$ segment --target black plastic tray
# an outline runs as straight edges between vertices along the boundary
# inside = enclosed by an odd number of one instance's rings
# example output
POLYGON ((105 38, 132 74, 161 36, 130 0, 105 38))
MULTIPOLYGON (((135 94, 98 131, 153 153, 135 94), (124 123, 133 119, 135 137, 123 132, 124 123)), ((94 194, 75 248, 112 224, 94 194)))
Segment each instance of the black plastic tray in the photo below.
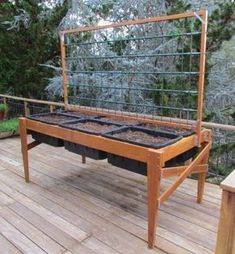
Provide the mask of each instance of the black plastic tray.
POLYGON ((171 159, 165 163, 166 168, 167 167, 176 166, 183 163, 191 158, 192 158, 197 154, 198 150, 198 148, 196 147, 193 148, 179 155, 174 158, 171 159))
POLYGON ((40 133, 33 131, 31 131, 32 137, 34 139, 42 143, 45 143, 52 146, 57 147, 63 147, 64 145, 64 141, 61 139, 53 137, 40 133))
POLYGON ((41 122, 53 125, 59 125, 59 123, 63 123, 69 121, 81 119, 81 117, 72 115, 67 113, 43 113, 41 114, 37 114, 29 116, 27 118, 41 122), (68 117, 68 120, 64 120, 60 122, 50 121, 41 119, 38 117, 48 116, 52 116, 54 115, 66 117, 68 117))
POLYGON ((103 125, 112 125, 116 126, 115 130, 123 125, 116 123, 114 123, 110 121, 104 121, 97 119, 89 118, 87 119, 75 120, 70 121, 60 124, 60 126, 66 128, 83 132, 95 135, 100 135, 105 133, 108 131, 104 132, 95 132, 88 129, 78 128, 71 126, 72 124, 81 123, 92 122, 97 123, 103 125))
POLYGON ((65 149, 71 152, 85 156, 96 160, 102 160, 107 158, 107 154, 106 152, 95 149, 85 146, 78 144, 72 143, 74 142, 64 141, 64 143, 65 149))
POLYGON ((172 133, 185 137, 189 136, 195 133, 193 130, 187 129, 179 129, 171 127, 159 125, 155 125, 150 123, 140 123, 138 126, 148 129, 158 131, 162 131, 172 133))
POLYGON ((114 166, 125 169, 129 171, 135 172, 136 173, 141 174, 146 176, 147 174, 147 165, 146 163, 131 159, 117 155, 108 153, 107 157, 108 161, 108 163, 112 164, 114 166))
POLYGON ((160 131, 156 131, 144 128, 137 126, 127 126, 108 132, 104 133, 103 136, 120 141, 129 143, 134 144, 140 146, 148 147, 158 149, 174 143, 181 139, 183 137, 172 133, 171 133, 160 131), (113 136, 113 134, 115 134, 127 131, 129 130, 136 131, 140 131, 148 134, 154 136, 159 136, 169 138, 169 141, 159 144, 153 145, 149 145, 151 144, 137 142, 124 139, 113 136))
MULTIPOLYGON (((70 151, 87 157, 98 160, 106 159, 107 157, 107 153, 103 151, 95 149, 85 146, 71 142, 65 141, 65 149, 69 150, 70 151)), ((75 127, 69 126, 72 124, 79 123, 92 122, 101 124, 106 125, 114 125, 118 128, 122 125, 110 122, 102 121, 97 119, 91 118, 88 119, 85 119, 67 122, 60 125, 61 126, 65 128, 66 128, 83 132, 95 135, 100 135, 104 132, 97 132, 91 131, 88 129, 77 128, 75 127)))
MULTIPOLYGON (((107 157, 109 163, 120 168, 121 168, 140 174, 147 176, 147 165, 146 163, 131 159, 117 155, 113 154, 108 154, 107 157)), ((195 147, 191 149, 166 162, 165 165, 167 167, 171 167, 181 165, 186 161, 191 158, 195 156, 197 153, 197 147, 195 147)))

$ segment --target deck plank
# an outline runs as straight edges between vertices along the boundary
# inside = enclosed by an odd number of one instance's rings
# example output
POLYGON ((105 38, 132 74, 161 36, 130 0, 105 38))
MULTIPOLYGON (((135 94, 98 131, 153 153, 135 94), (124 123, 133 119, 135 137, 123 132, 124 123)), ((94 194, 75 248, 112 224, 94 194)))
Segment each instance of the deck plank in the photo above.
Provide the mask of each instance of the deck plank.
MULTIPOLYGON (((3 223, 0 227, 0 242, 17 253, 33 251, 41 253, 91 254, 100 253, 109 254, 159 253, 180 254, 201 253, 210 254, 214 253, 215 244, 218 221, 221 191, 218 186, 211 184, 206 184, 204 202, 200 205, 196 203, 196 188, 197 184, 195 180, 187 179, 160 209, 157 231, 157 248, 149 250, 145 241, 147 234, 146 201, 146 177, 129 172, 112 166, 105 161, 96 161, 88 159, 86 164, 81 164, 81 157, 66 151, 62 148, 54 148, 43 144, 30 151, 30 167, 31 183, 26 185, 23 179, 22 162, 20 151, 20 142, 19 138, 1 140, 0 153, 0 219, 3 223), (13 239, 12 232, 16 232, 17 238, 13 239), (25 246, 25 242, 30 244, 25 246)), ((162 190, 166 189, 173 180, 168 178, 162 182, 162 190)))
POLYGON ((2 253, 6 252, 4 253, 15 254, 22 254, 22 252, 18 249, 10 242, 2 235, 0 233, 0 252, 2 253))

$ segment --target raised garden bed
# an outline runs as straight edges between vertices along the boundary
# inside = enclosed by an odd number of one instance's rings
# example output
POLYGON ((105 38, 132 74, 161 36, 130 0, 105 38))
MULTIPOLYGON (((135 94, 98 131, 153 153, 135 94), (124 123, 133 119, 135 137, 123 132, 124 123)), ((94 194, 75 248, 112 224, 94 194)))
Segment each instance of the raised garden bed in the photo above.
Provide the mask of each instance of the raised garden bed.
MULTIPOLYGON (((42 114, 38 114, 29 116, 28 118, 34 120, 49 124, 56 125, 58 125, 67 121, 76 120, 81 118, 77 117, 64 113, 44 113, 42 114)), ((33 139, 34 139, 42 143, 45 143, 52 146, 56 147, 60 147, 64 146, 64 141, 61 139, 53 137, 40 133, 33 131, 32 134, 33 139)))
POLYGON ((125 142, 131 143, 136 145, 148 147, 158 149, 171 144, 174 143, 182 138, 182 137, 173 133, 166 132, 160 131, 156 131, 144 128, 137 126, 130 126, 128 127, 124 127, 104 134, 104 136, 113 139, 125 142))
POLYGON ((143 123, 139 125, 139 126, 149 129, 157 131, 163 131, 172 133, 185 137, 189 136, 195 133, 193 132, 195 131, 189 130, 191 129, 181 128, 177 128, 165 126, 160 125, 156 125, 149 123, 143 123))
POLYGON ((79 120, 71 121, 60 124, 60 126, 74 130, 76 130, 87 133, 96 135, 100 135, 106 133, 106 132, 114 130, 122 126, 122 125, 117 123, 111 122, 103 121, 99 119, 81 119, 83 120, 79 120))
MULTIPOLYGON (((87 133, 96 135, 100 135, 108 131, 119 128, 122 125, 110 122, 105 122, 100 120, 94 119, 85 119, 81 120, 73 121, 62 124, 60 125, 63 127, 87 133)), ((65 141, 65 149, 78 154, 98 160, 106 159, 107 158, 107 154, 106 152, 91 148, 81 145, 70 142, 65 141)))
POLYGON ((81 117, 72 115, 65 113, 45 113, 41 114, 38 114, 29 116, 28 118, 34 120, 49 124, 56 125, 60 124, 61 123, 74 120, 81 119, 81 117))
MULTIPOLYGON (((171 144, 181 139, 181 136, 174 134, 165 132, 161 132, 147 129, 136 126, 131 126, 127 127, 124 127, 105 134, 103 136, 121 141, 143 146, 157 149, 171 144)), ((129 170, 133 172, 138 173, 143 175, 147 175, 147 167, 146 163, 116 155, 112 154, 108 154, 107 159, 108 157, 108 162, 115 166, 129 170)))

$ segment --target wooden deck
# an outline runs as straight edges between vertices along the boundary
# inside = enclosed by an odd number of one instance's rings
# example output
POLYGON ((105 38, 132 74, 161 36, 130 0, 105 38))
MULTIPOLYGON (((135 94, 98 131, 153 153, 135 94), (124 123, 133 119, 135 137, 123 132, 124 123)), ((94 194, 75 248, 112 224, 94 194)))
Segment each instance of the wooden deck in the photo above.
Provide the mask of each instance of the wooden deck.
MULTIPOLYGON (((20 145, 20 138, 15 138, 0 140, 0 254, 26 253, 33 254, 41 253, 90 254, 137 254, 154 253, 159 254, 168 253, 177 254, 200 253, 214 253, 221 195, 220 187, 207 183, 203 205, 196 204, 196 181, 187 179, 161 208, 159 216, 157 231, 157 247, 153 250, 149 250, 145 241, 147 237, 146 200, 146 177, 135 174, 112 166, 105 161, 87 160, 87 164, 81 164, 81 157, 66 151, 62 148, 54 148, 43 144, 29 151, 30 162, 31 184, 24 183, 20 145)), ((170 181, 169 179, 163 181, 162 189, 166 188, 170 181)))

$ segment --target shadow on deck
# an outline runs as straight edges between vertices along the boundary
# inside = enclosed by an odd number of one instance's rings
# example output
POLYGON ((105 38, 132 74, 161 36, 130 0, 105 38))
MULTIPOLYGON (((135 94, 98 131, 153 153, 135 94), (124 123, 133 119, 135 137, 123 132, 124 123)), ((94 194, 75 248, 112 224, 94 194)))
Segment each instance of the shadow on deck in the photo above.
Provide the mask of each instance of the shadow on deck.
MULTIPOLYGON (((206 183, 204 202, 200 205, 196 203, 197 181, 187 179, 180 187, 161 207, 157 230, 157 247, 153 250, 149 250, 145 241, 147 237, 146 198, 146 177, 121 169, 112 166, 105 161, 96 161, 88 159, 86 164, 82 164, 80 156, 68 152, 62 148, 55 148, 42 144, 29 152, 31 184, 24 183, 20 145, 20 139, 17 137, 0 141, 0 244, 1 254, 10 253, 67 253, 91 254, 97 253, 101 254, 166 253, 176 254, 193 253, 214 253, 221 195, 220 187, 206 183)), ((162 190, 168 186, 170 179, 163 180, 162 190)))

